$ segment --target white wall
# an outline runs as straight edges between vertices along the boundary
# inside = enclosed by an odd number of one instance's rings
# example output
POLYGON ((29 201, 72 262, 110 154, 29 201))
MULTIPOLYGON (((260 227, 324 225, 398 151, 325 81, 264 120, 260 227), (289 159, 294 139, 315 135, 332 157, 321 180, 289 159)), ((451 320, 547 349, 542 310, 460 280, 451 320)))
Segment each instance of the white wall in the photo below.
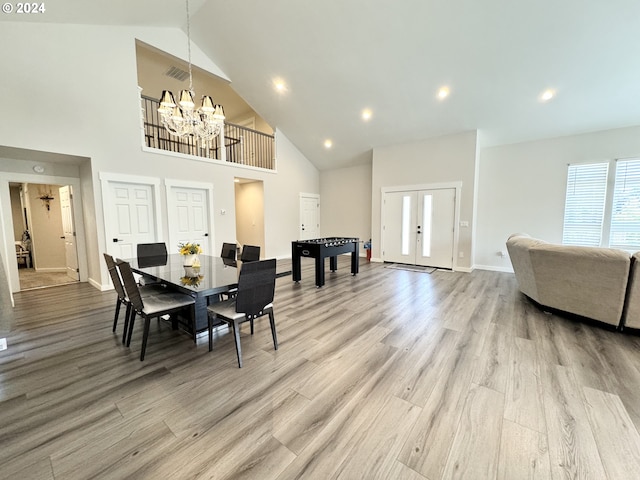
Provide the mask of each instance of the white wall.
MULTIPOLYGON (((320 221, 322 237, 332 236, 357 237, 364 243, 371 238, 371 202, 372 164, 367 164, 350 167, 324 171, 320 172, 320 221)), ((362 242, 360 248, 360 253, 363 257, 365 253, 362 242)))
POLYGON ((476 255, 476 267, 510 271, 511 265, 509 258, 500 258, 497 252, 506 251, 505 242, 509 235, 516 232, 524 232, 550 242, 561 242, 562 236, 567 169, 569 163, 587 162, 640 156, 640 127, 624 128, 483 149, 480 156, 478 199, 478 221, 476 255))
MULTIPOLYGON (((0 49, 0 63, 8 74, 0 76, 0 91, 3 95, 3 111, 12 114, 0 116, 0 145, 90 158, 90 164, 78 166, 84 203, 83 214, 86 224, 87 257, 89 277, 97 285, 108 285, 108 275, 101 256, 106 249, 102 200, 99 175, 103 172, 211 182, 214 188, 215 234, 217 249, 230 231, 235 237, 234 176, 264 180, 265 194, 265 254, 269 256, 290 256, 290 241, 297 237, 298 195, 300 191, 319 193, 319 173, 281 132, 277 132, 277 174, 146 152, 142 150, 135 50, 136 37, 152 45, 154 39, 179 38, 183 45, 186 38, 179 29, 69 25, 2 22, 0 43, 13 47, 0 49), (226 215, 220 215, 220 209, 226 209, 226 215)), ((7 165, 0 164, 0 170, 12 172, 21 162, 10 159, 7 165)), ((163 214, 166 219, 166 206, 163 201, 163 214)), ((168 238, 166 220, 164 238, 168 238)))
POLYGON ((381 188, 393 186, 462 182, 460 205, 460 221, 469 221, 469 227, 461 228, 459 234, 459 252, 463 253, 463 258, 454 259, 454 265, 463 270, 471 268, 473 230, 474 226, 474 209, 477 131, 472 131, 459 134, 443 136, 415 143, 376 148, 373 153, 372 186, 372 256, 379 259, 381 255, 381 188))

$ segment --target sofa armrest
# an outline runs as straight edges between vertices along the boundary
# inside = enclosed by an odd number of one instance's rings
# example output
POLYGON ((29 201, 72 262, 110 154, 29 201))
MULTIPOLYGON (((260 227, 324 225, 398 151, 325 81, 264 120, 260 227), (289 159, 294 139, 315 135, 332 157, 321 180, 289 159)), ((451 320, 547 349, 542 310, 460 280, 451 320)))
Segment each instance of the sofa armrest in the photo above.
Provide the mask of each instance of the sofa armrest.
POLYGON ((544 305, 573 313, 617 326, 620 324, 631 263, 631 256, 624 251, 606 248, 568 246, 564 245, 542 244, 530 248, 531 261, 539 297, 538 302, 544 305))

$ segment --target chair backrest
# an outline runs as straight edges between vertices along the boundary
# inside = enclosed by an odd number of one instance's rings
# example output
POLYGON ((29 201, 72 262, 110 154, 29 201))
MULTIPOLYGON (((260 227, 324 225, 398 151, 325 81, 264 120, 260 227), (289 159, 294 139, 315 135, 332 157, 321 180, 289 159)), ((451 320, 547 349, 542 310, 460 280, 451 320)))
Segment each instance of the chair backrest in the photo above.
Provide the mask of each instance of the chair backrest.
POLYGON ((162 265, 166 265, 168 256, 166 244, 163 241, 158 243, 142 243, 137 245, 137 249, 138 267, 146 267, 162 265))
POLYGON ((244 245, 241 255, 241 262, 252 262, 260 260, 260 246, 244 245))
POLYGON ((226 259, 235 260, 236 258, 237 244, 233 243, 223 243, 222 248, 221 254, 221 258, 226 259))
POLYGON ((120 299, 123 300, 127 299, 122 281, 118 272, 115 261, 111 255, 104 253, 105 262, 106 262, 111 279, 115 289, 120 299))
POLYGON ((140 292, 129 263, 117 258, 117 267, 120 273, 121 278, 122 278, 127 295, 134 309, 139 312, 143 310, 144 306, 140 292))
POLYGON ((241 269, 238 284, 238 292, 236 298, 236 311, 250 315, 258 314, 266 305, 273 302, 275 289, 276 271, 276 259, 268 259, 268 260, 243 263, 241 269))

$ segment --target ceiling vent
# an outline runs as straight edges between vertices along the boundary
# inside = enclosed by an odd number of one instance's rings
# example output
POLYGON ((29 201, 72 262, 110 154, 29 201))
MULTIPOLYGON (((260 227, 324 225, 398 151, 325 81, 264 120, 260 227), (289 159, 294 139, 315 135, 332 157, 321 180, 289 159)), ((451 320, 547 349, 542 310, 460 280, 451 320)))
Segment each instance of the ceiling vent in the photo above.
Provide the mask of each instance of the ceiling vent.
POLYGON ((185 81, 188 77, 189 79, 189 73, 177 67, 173 66, 171 66, 165 73, 165 75, 178 80, 181 81, 185 81))

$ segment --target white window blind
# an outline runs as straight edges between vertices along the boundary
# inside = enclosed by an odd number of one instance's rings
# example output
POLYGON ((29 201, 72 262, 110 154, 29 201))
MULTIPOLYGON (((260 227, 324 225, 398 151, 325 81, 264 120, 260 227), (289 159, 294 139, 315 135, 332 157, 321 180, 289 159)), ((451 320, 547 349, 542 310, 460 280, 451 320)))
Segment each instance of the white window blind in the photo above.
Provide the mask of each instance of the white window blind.
POLYGON ((616 165, 616 170, 611 219, 611 231, 609 244, 611 247, 632 250, 640 250, 640 159, 630 159, 628 160, 617 160, 616 165))
POLYGON ((606 194, 608 167, 608 163, 578 164, 569 165, 568 172, 563 234, 563 244, 590 246, 599 246, 601 242, 606 194))

